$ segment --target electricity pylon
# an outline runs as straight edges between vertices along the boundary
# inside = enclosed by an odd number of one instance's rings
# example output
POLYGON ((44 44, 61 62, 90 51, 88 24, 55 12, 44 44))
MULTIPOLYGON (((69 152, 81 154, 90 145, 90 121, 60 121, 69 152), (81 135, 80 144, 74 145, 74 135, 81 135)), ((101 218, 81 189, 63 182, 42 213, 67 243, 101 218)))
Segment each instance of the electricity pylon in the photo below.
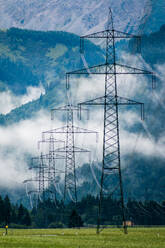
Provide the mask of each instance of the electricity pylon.
POLYGON ((80 113, 79 112, 79 108, 70 104, 69 104, 62 107, 52 109, 52 118, 53 120, 55 110, 56 111, 64 111, 66 114, 66 126, 65 126, 47 131, 43 132, 43 138, 44 140, 46 134, 56 134, 54 135, 61 134, 65 134, 65 141, 66 139, 65 145, 63 148, 59 148, 55 150, 55 152, 64 153, 66 154, 65 171, 64 196, 64 200, 65 202, 67 193, 71 200, 77 205, 77 187, 76 168, 75 157, 75 153, 83 153, 83 152, 87 153, 91 152, 89 150, 81 148, 75 146, 75 134, 90 134, 94 133, 97 137, 97 132, 78 127, 74 126, 74 112, 80 113))
MULTIPOLYGON (((31 176, 33 177, 24 181, 24 183, 28 184, 29 183, 33 183, 31 182, 37 183, 37 189, 35 190, 31 190, 27 192, 28 195, 35 194, 37 194, 39 199, 44 201, 45 199, 45 193, 47 192, 52 194, 52 193, 48 186, 50 182, 55 183, 55 179, 54 177, 50 179, 48 175, 49 175, 49 166, 48 162, 50 159, 50 158, 56 161, 56 160, 61 159, 65 159, 65 156, 64 156, 54 153, 50 155, 51 154, 42 154, 41 152, 40 156, 33 157, 31 160, 31 164, 29 168, 29 170, 33 170, 34 173, 35 171, 35 176, 31 176)), ((65 173, 62 171, 56 169, 56 167, 54 171, 54 175, 55 177, 56 173, 65 173)))
POLYGON ((40 156, 35 157, 31 158, 31 164, 29 168, 29 170, 30 170, 34 169, 35 173, 35 176, 32 176, 32 178, 25 180, 24 183, 26 183, 26 184, 34 182, 37 183, 37 189, 35 190, 31 190, 27 192, 29 194, 27 195, 37 194, 39 199, 43 198, 44 201, 45 199, 45 183, 47 179, 45 177, 45 170, 47 167, 45 163, 44 162, 43 155, 41 152, 40 156))
MULTIPOLYGON (((52 192, 55 197, 55 202, 57 199, 57 194, 56 187, 58 182, 59 172, 60 174, 64 171, 58 170, 56 164, 57 158, 57 154, 55 158, 55 144, 60 144, 60 143, 64 145, 66 143, 62 140, 54 139, 53 134, 50 134, 50 137, 49 137, 45 139, 40 140, 42 141, 38 141, 38 149, 42 148, 41 147, 41 144, 45 144, 48 145, 48 155, 46 155, 46 159, 48 160, 48 169, 47 167, 48 173, 47 171, 48 177, 48 188, 50 191, 53 186, 53 192, 52 192)), ((64 158, 66 157, 61 157, 64 158)))
POLYGON ((99 65, 86 68, 67 73, 66 82, 66 86, 68 90, 69 86, 69 78, 71 74, 79 75, 88 74, 101 75, 105 75, 104 88, 104 96, 95 99, 80 103, 80 105, 102 105, 104 108, 104 119, 103 142, 103 155, 102 166, 101 181, 100 183, 101 187, 100 191, 98 216, 97 233, 99 233, 100 229, 102 209, 102 200, 104 193, 108 194, 112 194, 112 189, 111 178, 113 173, 117 173, 118 177, 118 181, 120 186, 120 194, 124 232, 127 233, 127 229, 125 216, 124 203, 122 180, 121 167, 120 151, 119 132, 119 120, 118 113, 119 105, 140 105, 141 107, 142 120, 144 113, 143 109, 144 107, 143 103, 132 100, 118 96, 117 81, 117 75, 123 75, 138 74, 151 75, 153 84, 154 85, 155 78, 153 73, 145 70, 140 69, 125 65, 119 64, 116 61, 116 52, 115 45, 116 39, 125 39, 136 38, 139 44, 140 37, 138 36, 114 30, 112 13, 110 8, 109 12, 108 25, 107 30, 80 37, 80 52, 83 53, 84 47, 84 39, 105 39, 106 43, 106 56, 105 63, 99 65))

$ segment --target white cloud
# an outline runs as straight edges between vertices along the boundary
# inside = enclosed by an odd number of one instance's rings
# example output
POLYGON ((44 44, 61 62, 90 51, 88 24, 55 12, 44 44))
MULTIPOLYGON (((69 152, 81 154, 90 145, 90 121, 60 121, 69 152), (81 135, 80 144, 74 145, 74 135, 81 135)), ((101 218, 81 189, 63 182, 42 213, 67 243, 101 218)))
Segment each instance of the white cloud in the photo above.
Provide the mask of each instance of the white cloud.
POLYGON ((153 138, 150 134, 150 137, 139 133, 132 133, 125 131, 127 130, 122 130, 121 133, 121 147, 122 155, 132 154, 135 152, 145 156, 151 157, 165 158, 164 150, 165 148, 165 135, 160 139, 157 141, 154 140, 154 136, 153 138))
POLYGON ((10 90, 3 92, 0 93, 0 113, 5 114, 10 112, 11 110, 16 108, 24 104, 29 102, 30 101, 38 99, 40 96, 40 95, 45 93, 45 91, 42 85, 38 86, 40 87, 33 87, 31 86, 27 87, 27 93, 23 95, 19 96, 14 95, 10 90))
MULTIPOLYGON (((27 179, 30 175, 27 169, 27 165, 24 159, 24 153, 31 153, 34 157, 37 153, 37 141, 41 139, 41 132, 47 130, 58 127, 61 127, 65 124, 56 117, 53 123, 50 120, 50 113, 41 110, 34 119, 25 120, 7 127, 0 127, 0 135, 1 139, 0 146, 1 151, 0 156, 0 167, 2 172, 0 176, 0 183, 5 184, 9 186, 14 184, 14 182, 22 183, 23 180, 27 179)), ((133 110, 121 111, 119 112, 120 118, 120 133, 121 153, 122 157, 135 151, 137 153, 147 156, 158 156, 164 159, 165 140, 165 136, 163 132, 161 137, 157 142, 144 123, 143 128, 146 134, 142 136, 142 133, 135 133, 128 131, 128 128, 133 127, 136 123, 141 124, 140 115, 132 109, 133 110)), ((79 135, 75 135, 75 145, 92 151, 92 160, 102 160, 103 128, 103 108, 91 107, 90 119, 86 122, 82 117, 83 121, 75 120, 75 126, 79 126, 90 130, 99 131, 99 141, 96 145, 95 134, 79 135)), ((78 78, 80 79, 70 78, 71 85, 70 97, 74 103, 92 99, 104 95, 104 76, 92 77, 90 78, 78 78)), ((126 76, 118 79, 119 95, 136 100, 137 96, 144 98, 146 97, 146 92, 150 98, 150 87, 147 87, 147 82, 145 78, 141 81, 135 76, 126 76)), ((23 103, 39 97, 38 92, 39 92, 38 88, 31 88, 27 90, 27 95, 22 97, 18 102, 23 103)), ((89 162, 87 154, 77 155, 77 162, 76 166, 80 165, 85 161, 89 162)), ((9 108, 16 105, 16 98, 15 98, 9 94, 9 108), (11 99, 14 99, 12 103, 11 99)), ((66 136, 60 135, 56 137, 62 139, 66 136)), ((160 69, 163 74, 163 70, 161 67, 160 69)), ((126 58, 132 60, 132 57, 126 58)), ((142 68, 142 65, 137 67, 142 68)))
MULTIPOLYGON (((0 146, 0 168, 2 173, 0 175, 0 185, 4 185, 9 188, 19 184, 23 186, 22 183, 25 180, 31 178, 31 173, 28 169, 28 165, 25 159, 25 155, 29 154, 32 156, 38 156, 42 150, 38 151, 37 144, 42 138, 42 132, 56 128, 60 128, 66 124, 57 118, 53 121, 50 120, 50 113, 46 111, 39 111, 34 118, 28 120, 24 120, 9 126, 5 127, 0 126, 0 135, 1 139, 0 146)), ((96 143, 96 138, 94 134, 80 135, 75 140, 75 145, 81 148, 81 147, 85 149, 90 148, 90 145, 93 150, 96 143)), ((83 162, 89 162, 89 158, 87 154, 76 154, 77 160, 76 166, 80 166, 83 162)), ((53 137, 61 140, 65 139, 65 135, 60 134, 53 137)), ((47 151, 46 143, 45 145, 40 145, 43 152, 47 151)), ((80 121, 75 121, 75 126, 85 126, 80 124, 80 121)), ((64 164, 58 164, 64 168, 64 164)))
POLYGON ((156 70, 157 72, 157 76, 159 76, 159 78, 163 81, 164 81, 165 71, 165 64, 161 64, 159 65, 155 65, 156 70))
MULTIPOLYGON (((130 153, 132 146, 135 152, 140 153, 146 156, 158 156, 164 159, 164 152, 163 154, 164 145, 164 141, 160 140, 156 141, 155 136, 154 138, 150 132, 150 129, 144 121, 144 124, 141 120, 140 110, 140 106, 132 106, 131 110, 121 106, 121 111, 119 112, 120 122, 120 127, 121 133, 120 137, 121 145, 121 151, 123 156, 130 153), (142 130, 146 133, 142 137, 142 131, 132 132, 127 130, 136 124, 140 125, 142 130)), ((152 85, 152 79, 151 77, 147 79, 144 75, 125 75, 123 76, 118 76, 117 79, 118 95, 124 97, 137 101, 145 103, 145 109, 148 110, 149 108, 148 104, 153 104, 158 103, 156 96, 157 94, 154 96, 151 85, 152 85)), ((104 76, 95 76, 91 75, 87 78, 83 77, 78 78, 72 77, 70 78, 71 86, 71 94, 70 98, 74 99, 74 102, 78 103, 83 101, 90 100, 100 96, 104 96, 104 83, 105 79, 104 76)), ((98 147, 97 157, 98 155, 100 160, 102 156, 103 122, 103 109, 95 107, 90 107, 91 111, 91 119, 84 125, 90 129, 98 130, 101 139, 99 142, 98 147)), ((135 58, 137 57, 127 54, 123 54, 123 64, 127 64, 133 67, 136 67, 143 70, 153 71, 151 67, 145 63, 141 57, 135 58)), ((158 70, 163 79, 164 71, 164 65, 158 66, 158 70)), ((92 138, 87 137, 88 143, 91 143, 92 138)), ((165 137, 164 133, 162 133, 162 137, 165 137)), ((91 144, 91 149, 94 149, 91 144)), ((94 148, 94 141, 93 146, 94 148)))
POLYGON ((93 99, 97 97, 105 95, 104 94, 104 77, 102 76, 91 76, 87 78, 80 77, 80 78, 71 77, 69 81, 70 81, 70 85, 69 98, 70 99, 73 101, 73 104, 76 104, 83 101, 93 99))
POLYGON ((15 186, 15 185, 19 185, 23 187, 22 183, 25 178, 25 177, 29 177, 30 175, 29 171, 27 169, 26 162, 25 164, 23 153, 22 153, 15 151, 13 154, 13 152, 5 154, 4 155, 1 151, 0 158, 0 167, 1 171, 0 176, 0 186, 11 188, 15 186))
MULTIPOLYGON (((16 183, 21 183, 31 175, 28 171, 28 166, 25 160, 25 153, 30 154, 33 156, 37 156, 39 153, 37 149, 37 144, 38 140, 41 140, 41 132, 51 128, 50 113, 45 111, 41 111, 37 113, 35 118, 27 120, 22 121, 18 123, 5 127, 0 127, 0 135, 1 139, 0 146, 0 167, 1 171, 0 176, 0 184, 4 184, 9 187, 16 183)), ((61 124, 59 121, 59 127, 61 124)))

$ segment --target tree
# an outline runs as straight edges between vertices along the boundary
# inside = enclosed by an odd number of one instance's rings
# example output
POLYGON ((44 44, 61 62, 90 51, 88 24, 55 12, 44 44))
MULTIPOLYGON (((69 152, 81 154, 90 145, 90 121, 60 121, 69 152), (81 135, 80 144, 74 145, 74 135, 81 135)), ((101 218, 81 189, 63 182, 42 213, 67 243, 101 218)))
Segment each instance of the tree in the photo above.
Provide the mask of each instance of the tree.
POLYGON ((31 222, 31 217, 28 211, 29 210, 25 210, 25 214, 22 220, 22 224, 27 225, 25 226, 30 226, 32 221, 31 222))
POLYGON ((12 206, 11 215, 11 223, 17 223, 17 208, 14 206, 12 206))
POLYGON ((4 217, 5 223, 6 225, 10 223, 11 217, 11 209, 12 211, 10 200, 8 196, 6 195, 5 199, 4 200, 4 217))
POLYGON ((25 210, 22 204, 21 203, 18 209, 18 216, 17 220, 18 218, 18 223, 21 224, 23 224, 23 218, 25 214, 25 210))
POLYGON ((4 202, 1 196, 0 197, 0 223, 3 223, 4 221, 4 202))
POLYGON ((77 210, 73 210, 70 216, 69 217, 69 224, 68 225, 70 228, 75 227, 79 227, 83 226, 83 222, 80 215, 77 215, 79 214, 75 211, 77 210))

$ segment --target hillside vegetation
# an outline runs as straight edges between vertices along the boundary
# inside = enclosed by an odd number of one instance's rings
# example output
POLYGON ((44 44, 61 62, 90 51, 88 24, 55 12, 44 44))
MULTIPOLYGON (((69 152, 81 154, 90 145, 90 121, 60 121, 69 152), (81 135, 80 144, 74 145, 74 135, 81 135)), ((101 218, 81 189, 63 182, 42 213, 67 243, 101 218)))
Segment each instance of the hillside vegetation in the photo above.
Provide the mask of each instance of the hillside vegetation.
MULTIPOLYGON (((7 125, 18 121, 22 119, 26 119, 31 117, 33 113, 35 113, 42 108, 47 108, 55 105, 55 104, 63 101, 65 96, 65 78, 66 72, 72 71, 83 65, 80 58, 79 48, 80 38, 76 35, 64 32, 48 32, 25 30, 14 28, 7 30, 0 30, 0 92, 8 90, 12 91, 13 94, 18 95, 26 94, 27 87, 32 86, 37 86, 41 85, 45 88, 46 94, 36 101, 27 104, 13 111, 9 114, 5 116, 3 115, 0 116, 0 123, 7 125)), ((103 52, 99 47, 88 41, 86 43, 86 60, 89 65, 98 64, 104 61, 103 52)))

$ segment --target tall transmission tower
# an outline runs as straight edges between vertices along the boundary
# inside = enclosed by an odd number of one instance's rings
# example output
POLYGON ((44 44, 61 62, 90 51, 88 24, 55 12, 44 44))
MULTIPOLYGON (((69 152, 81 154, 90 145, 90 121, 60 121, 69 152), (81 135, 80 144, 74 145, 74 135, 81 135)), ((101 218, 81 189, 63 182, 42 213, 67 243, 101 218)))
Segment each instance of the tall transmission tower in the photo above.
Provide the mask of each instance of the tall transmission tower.
POLYGON ((117 174, 120 187, 120 199, 122 211, 122 217, 123 221, 124 233, 127 233, 127 229, 125 216, 124 203, 123 188, 122 183, 121 164, 120 153, 119 130, 119 117, 118 115, 119 105, 140 105, 141 109, 142 119, 144 114, 144 107, 143 103, 132 100, 118 96, 117 81, 117 75, 123 75, 138 74, 151 75, 153 84, 154 85, 155 78, 153 73, 145 70, 143 70, 125 65, 119 64, 116 61, 116 52, 115 45, 116 39, 128 39, 132 38, 137 39, 138 44, 140 41, 140 37, 138 36, 115 30, 114 31, 113 20, 111 9, 109 9, 108 25, 106 30, 81 37, 80 42, 80 52, 83 53, 84 51, 84 39, 105 39, 106 43, 106 56, 105 63, 99 65, 86 68, 67 73, 66 82, 66 86, 69 90, 69 79, 72 74, 79 75, 88 74, 101 75, 105 75, 104 88, 104 96, 95 99, 80 103, 80 105, 102 105, 104 108, 104 117, 103 140, 103 155, 102 166, 101 181, 100 183, 101 187, 100 191, 98 216, 97 233, 101 232, 100 231, 101 220, 102 210, 102 203, 103 195, 110 195, 112 192, 113 183, 111 183, 112 174, 117 174))
POLYGON ((64 194, 64 202, 66 199, 67 194, 73 202, 77 205, 77 187, 76 168, 75 157, 75 153, 82 153, 84 152, 89 153, 90 151, 86 149, 80 148, 76 146, 75 145, 75 134, 90 134, 94 133, 97 137, 97 132, 78 127, 74 126, 74 112, 80 113, 79 112, 79 108, 70 104, 69 104, 62 107, 52 109, 52 118, 53 120, 55 110, 56 111, 64 111, 66 114, 66 123, 67 125, 60 128, 54 129, 47 131, 43 132, 43 139, 45 139, 45 135, 48 134, 65 134, 65 137, 66 143, 65 147, 56 149, 55 152, 64 153, 66 154, 65 173, 64 194))

